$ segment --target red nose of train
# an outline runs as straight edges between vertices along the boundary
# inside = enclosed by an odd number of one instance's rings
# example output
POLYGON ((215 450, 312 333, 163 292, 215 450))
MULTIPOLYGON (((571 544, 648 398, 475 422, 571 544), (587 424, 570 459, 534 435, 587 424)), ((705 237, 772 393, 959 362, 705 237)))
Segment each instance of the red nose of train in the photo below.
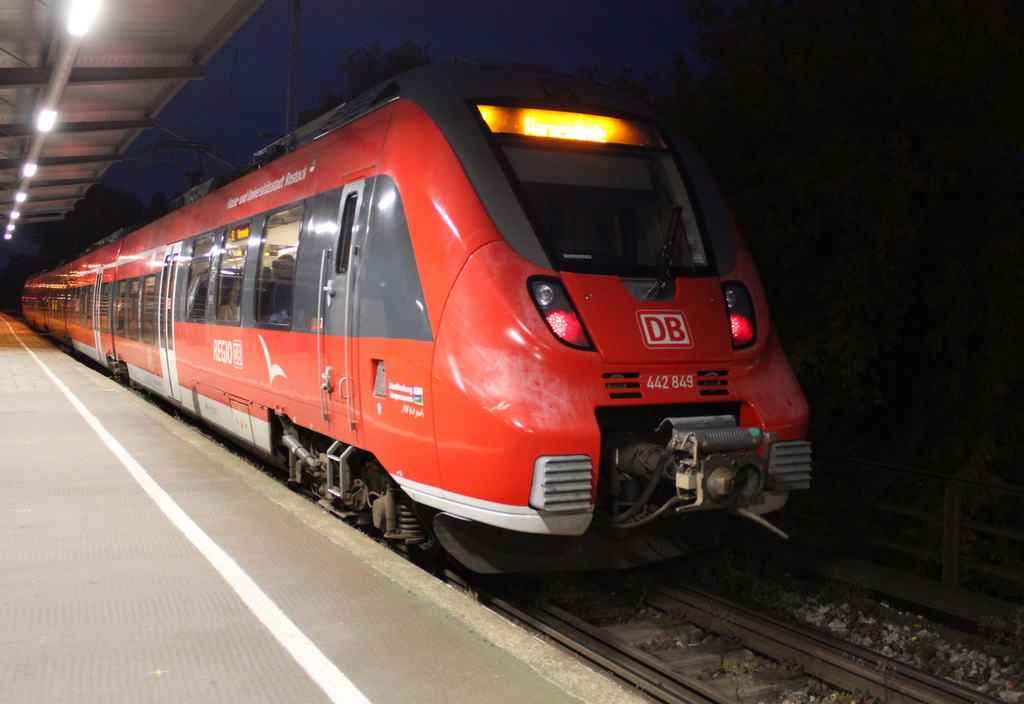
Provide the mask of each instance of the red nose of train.
POLYGON ((661 295, 655 301, 645 298, 651 287, 650 281, 633 281, 612 276, 563 273, 562 277, 570 297, 577 308, 583 325, 604 362, 619 364, 710 362, 723 362, 731 359, 734 344, 723 289, 718 279, 713 277, 677 279, 671 288, 669 296, 661 295))

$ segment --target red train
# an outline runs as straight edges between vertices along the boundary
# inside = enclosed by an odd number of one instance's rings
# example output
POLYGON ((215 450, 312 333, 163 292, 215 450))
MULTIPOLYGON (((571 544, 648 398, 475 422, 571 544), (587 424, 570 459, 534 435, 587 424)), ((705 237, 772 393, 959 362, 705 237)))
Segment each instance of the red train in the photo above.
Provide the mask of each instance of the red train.
POLYGON ((542 71, 455 60, 411 71, 324 116, 260 153, 245 171, 189 191, 169 215, 26 282, 23 307, 27 322, 258 451, 340 513, 364 516, 392 540, 426 549, 437 541, 461 562, 479 571, 613 567, 644 563, 713 545, 725 509, 755 518, 782 507, 791 491, 809 486, 808 407, 772 327, 756 268, 712 176, 694 149, 647 109, 619 92, 542 71))

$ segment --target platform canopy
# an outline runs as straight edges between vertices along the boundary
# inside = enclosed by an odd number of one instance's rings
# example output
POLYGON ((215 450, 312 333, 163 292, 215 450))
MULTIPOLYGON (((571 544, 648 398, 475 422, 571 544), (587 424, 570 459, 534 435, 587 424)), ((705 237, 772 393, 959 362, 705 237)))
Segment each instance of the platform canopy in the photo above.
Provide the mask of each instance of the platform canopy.
POLYGON ((63 218, 112 163, 121 159, 127 147, 146 129, 154 126, 157 115, 189 81, 204 78, 204 64, 264 1, 261 0, 0 0, 0 231, 23 224, 63 218), (84 34, 76 35, 69 28, 78 12, 88 12, 96 4, 95 15, 84 34), (42 131, 51 110, 57 114, 49 131, 42 131))

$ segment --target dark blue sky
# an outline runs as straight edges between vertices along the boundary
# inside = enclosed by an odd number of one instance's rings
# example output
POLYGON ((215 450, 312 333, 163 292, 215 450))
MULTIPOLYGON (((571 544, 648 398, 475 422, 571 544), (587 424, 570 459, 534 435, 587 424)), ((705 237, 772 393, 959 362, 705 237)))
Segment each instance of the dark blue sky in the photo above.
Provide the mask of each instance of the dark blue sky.
MULTIPOLYGON (((582 66, 613 72, 628 66, 642 75, 655 72, 667 75, 673 51, 688 50, 691 43, 685 9, 687 0, 593 0, 587 3, 563 3, 540 0, 483 3, 476 0, 438 0, 428 3, 395 0, 302 0, 301 94, 300 111, 315 106, 323 92, 341 89, 340 55, 343 51, 364 48, 376 40, 388 49, 409 40, 430 47, 435 62, 462 55, 542 65, 572 73, 582 66)), ((189 83, 156 119, 179 137, 212 145, 225 160, 238 167, 248 162, 254 152, 273 140, 261 134, 281 135, 284 131, 288 52, 292 0, 268 0, 207 64, 207 79, 189 83)), ((103 179, 106 185, 136 192, 146 201, 158 189, 172 196, 188 187, 185 176, 163 151, 153 150, 149 144, 175 139, 167 131, 156 129, 145 132, 127 152, 125 162, 110 167, 103 179)), ((207 178, 224 172, 228 168, 206 157, 207 178)), ((195 161, 194 156, 183 151, 178 156, 195 161)))

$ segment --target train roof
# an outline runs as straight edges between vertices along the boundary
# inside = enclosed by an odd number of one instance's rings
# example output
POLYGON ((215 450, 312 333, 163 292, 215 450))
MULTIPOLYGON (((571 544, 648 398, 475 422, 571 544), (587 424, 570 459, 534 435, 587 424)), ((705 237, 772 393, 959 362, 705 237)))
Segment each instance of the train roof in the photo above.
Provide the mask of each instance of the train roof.
MULTIPOLYGON (((593 111, 614 116, 620 114, 657 120, 657 116, 645 105, 620 91, 540 67, 457 57, 443 63, 420 67, 397 75, 301 127, 296 131, 256 153, 248 166, 203 183, 174 200, 171 212, 201 199, 208 194, 355 121, 396 100, 405 98, 421 107, 438 126, 458 156, 487 211, 511 246, 529 261, 545 268, 554 268, 494 159, 487 140, 468 105, 507 101, 586 112, 593 111)), ((669 126, 659 121, 681 156, 687 177, 697 196, 695 204, 710 235, 720 273, 730 271, 735 260, 732 218, 709 169, 694 148, 669 126)), ((89 251, 97 250, 126 234, 124 230, 94 245, 89 251)))
POLYGON ((182 207, 266 164, 313 142, 400 98, 408 99, 424 108, 443 128, 453 111, 461 110, 467 101, 493 99, 531 99, 544 102, 557 102, 653 116, 647 107, 621 92, 597 84, 576 79, 566 74, 543 67, 465 57, 454 57, 445 62, 412 69, 389 79, 319 117, 257 152, 246 166, 196 186, 174 200, 171 210, 182 207))

